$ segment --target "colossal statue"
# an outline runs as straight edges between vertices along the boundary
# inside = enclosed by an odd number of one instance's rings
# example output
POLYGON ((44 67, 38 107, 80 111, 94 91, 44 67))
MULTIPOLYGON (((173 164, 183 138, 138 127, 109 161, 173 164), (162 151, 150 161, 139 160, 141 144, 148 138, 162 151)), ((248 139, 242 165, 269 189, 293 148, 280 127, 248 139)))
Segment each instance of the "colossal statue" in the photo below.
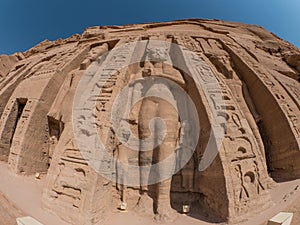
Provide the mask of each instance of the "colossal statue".
POLYGON ((45 41, 25 52, 9 57, 0 56, 0 160, 6 162, 15 173, 28 175, 36 173, 46 174, 42 200, 44 208, 53 212, 71 224, 102 224, 119 208, 131 214, 133 210, 138 214, 149 213, 158 220, 165 221, 174 220, 179 212, 186 213, 194 218, 204 218, 210 222, 225 222, 239 224, 246 218, 253 218, 274 205, 270 192, 270 188, 277 188, 276 183, 300 178, 300 86, 300 50, 260 27, 229 22, 193 19, 180 21, 122 26, 88 28, 82 35, 75 35, 64 40, 45 41), (188 99, 182 93, 188 95, 196 108, 193 112, 188 99), (215 135, 216 126, 221 130, 222 136, 215 135), (156 46, 157 40, 165 44, 156 46), (197 121, 201 126, 197 134, 197 121), (86 147, 82 148, 81 143, 85 143, 86 147), (116 113, 117 119, 112 119, 116 113))

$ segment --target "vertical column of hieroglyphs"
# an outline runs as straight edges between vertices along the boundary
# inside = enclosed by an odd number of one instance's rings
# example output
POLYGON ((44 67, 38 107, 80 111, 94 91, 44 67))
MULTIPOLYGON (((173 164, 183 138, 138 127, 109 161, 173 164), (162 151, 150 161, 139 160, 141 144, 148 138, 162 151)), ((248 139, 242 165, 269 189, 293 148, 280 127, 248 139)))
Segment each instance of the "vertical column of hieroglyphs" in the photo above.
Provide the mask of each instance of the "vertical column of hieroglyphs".
POLYGON ((300 132, 299 109, 291 97, 283 87, 272 75, 272 74, 235 42, 227 40, 223 44, 232 57, 237 69, 247 85, 252 98, 259 113, 262 117, 262 123, 269 140, 268 140, 270 160, 271 169, 276 172, 281 173, 285 173, 286 177, 299 177, 299 169, 300 151, 299 153, 300 132))
MULTIPOLYGON (((268 177, 264 159, 249 124, 236 101, 231 91, 221 76, 219 76, 217 70, 213 73, 210 67, 206 64, 202 62, 194 60, 186 55, 185 58, 189 69, 194 70, 195 78, 196 82, 203 85, 200 88, 204 89, 205 97, 214 111, 216 111, 217 117, 217 122, 223 127, 225 135, 221 147, 219 156, 221 160, 222 165, 219 170, 223 167, 223 174, 226 184, 227 197, 224 196, 229 203, 229 214, 223 216, 231 218, 236 217, 247 212, 255 211, 257 206, 262 205, 269 201, 269 197, 266 185, 267 177, 268 177), (209 84, 209 78, 215 75, 219 85, 218 87, 213 83, 209 84), (221 94, 223 99, 220 101, 216 98, 218 94, 221 94), (231 176, 233 179, 226 179, 231 176)), ((223 64, 224 71, 230 71, 227 66, 223 64)), ((201 43, 207 40, 202 39, 200 42, 201 43)), ((205 50, 202 43, 201 47, 205 50)))

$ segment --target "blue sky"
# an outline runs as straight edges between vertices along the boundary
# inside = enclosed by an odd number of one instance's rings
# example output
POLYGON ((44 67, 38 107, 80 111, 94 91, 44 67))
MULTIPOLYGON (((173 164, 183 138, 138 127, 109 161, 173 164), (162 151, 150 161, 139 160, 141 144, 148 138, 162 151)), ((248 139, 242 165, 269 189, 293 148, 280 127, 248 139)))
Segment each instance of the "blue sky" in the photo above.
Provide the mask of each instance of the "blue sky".
POLYGON ((300 0, 209 0, 205 1, 201 0, 133 0, 112 0, 106 1, 102 0, 89 0, 83 1, 75 0, 71 1, 61 0, 0 0, 0 54, 9 54, 19 51, 24 51, 45 39, 54 40, 60 38, 65 38, 75 33, 82 33, 85 27, 100 25, 117 25, 148 22, 169 21, 178 19, 193 18, 219 19, 260 25, 284 39, 287 40, 300 48, 300 0))

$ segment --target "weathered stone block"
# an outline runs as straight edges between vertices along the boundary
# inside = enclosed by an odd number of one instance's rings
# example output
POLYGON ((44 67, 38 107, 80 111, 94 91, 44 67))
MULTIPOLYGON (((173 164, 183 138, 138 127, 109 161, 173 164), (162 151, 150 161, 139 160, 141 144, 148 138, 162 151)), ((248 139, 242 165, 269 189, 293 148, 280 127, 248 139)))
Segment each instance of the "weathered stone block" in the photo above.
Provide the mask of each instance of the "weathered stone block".
POLYGON ((279 213, 271 219, 269 220, 268 225, 290 225, 292 221, 293 215, 293 213, 279 212, 281 213, 279 213))
POLYGON ((28 216, 29 217, 24 217, 18 218, 16 219, 17 225, 44 225, 33 218, 28 216))

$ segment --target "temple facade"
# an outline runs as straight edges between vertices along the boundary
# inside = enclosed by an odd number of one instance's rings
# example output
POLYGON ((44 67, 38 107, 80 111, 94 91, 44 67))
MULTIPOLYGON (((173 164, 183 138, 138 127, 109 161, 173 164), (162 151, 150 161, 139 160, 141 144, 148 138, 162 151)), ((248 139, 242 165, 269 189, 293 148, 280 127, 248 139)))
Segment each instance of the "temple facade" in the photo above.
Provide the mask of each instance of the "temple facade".
MULTIPOLYGON (((44 207, 72 224, 100 224, 109 217, 112 209, 129 210, 149 214, 159 221, 172 221, 187 208, 195 215, 205 210, 220 222, 239 223, 245 216, 251 217, 273 205, 269 189, 276 182, 300 178, 300 50, 258 26, 212 20, 193 20, 122 26, 103 26, 88 28, 80 35, 76 34, 64 40, 44 41, 26 52, 0 59, 0 66, 6 63, 6 70, 0 68, 0 160, 6 161, 15 173, 26 175, 40 173, 47 173, 42 200, 44 207), (95 86, 85 104, 95 105, 93 109, 78 106, 82 112, 89 111, 96 132, 92 133, 83 128, 74 132, 74 110, 79 86, 88 79, 95 80, 95 86), (92 140, 97 137, 103 143, 108 154, 99 161, 99 169, 90 164, 94 159, 93 153, 79 148, 78 136, 92 140), (118 115, 125 128, 115 127, 112 120, 116 99, 128 85, 123 110, 118 115), (131 134, 141 141, 150 138, 153 145, 149 152, 141 150, 147 144, 139 142, 130 149, 131 134), (222 140, 210 141, 215 124, 221 128, 222 140), (158 121, 151 121, 157 117, 162 118, 167 131, 162 141, 158 121), (193 107, 187 105, 188 100, 176 97, 180 90, 188 95, 193 107), (139 168, 134 176, 138 182, 131 182, 130 171, 133 167, 139 168), (143 170, 166 160, 167 163, 148 172, 143 170), (171 99, 175 106, 154 94, 161 93, 171 99), (185 162, 182 158, 192 148, 192 152, 185 162), (136 96, 145 94, 149 96, 141 100, 136 96), (183 108, 180 113, 175 109, 178 105, 183 108), (123 113, 128 112, 129 117, 124 119, 123 113), (101 90, 94 95, 97 85, 101 90), (218 151, 210 156, 216 147, 218 151), (199 131, 194 129, 199 123, 199 131)), ((85 113, 76 118, 82 123, 88 120, 85 113)))

